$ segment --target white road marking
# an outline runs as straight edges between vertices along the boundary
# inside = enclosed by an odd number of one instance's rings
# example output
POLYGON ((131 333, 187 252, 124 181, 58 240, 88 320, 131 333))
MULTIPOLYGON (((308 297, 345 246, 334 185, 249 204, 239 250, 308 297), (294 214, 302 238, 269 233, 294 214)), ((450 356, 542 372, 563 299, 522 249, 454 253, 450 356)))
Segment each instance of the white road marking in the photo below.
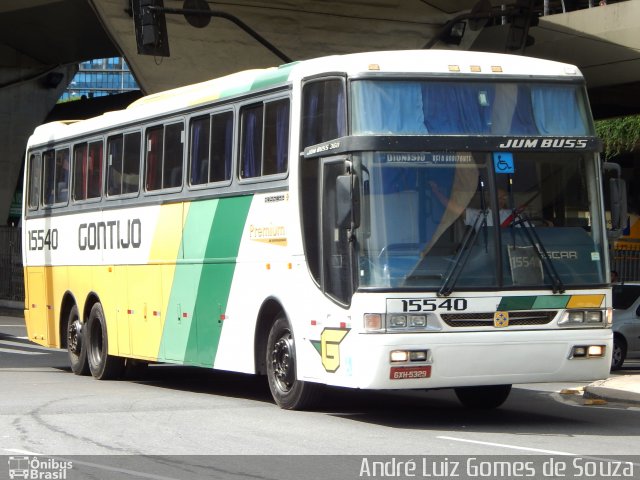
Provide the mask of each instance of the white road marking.
POLYGON ((12 354, 31 355, 46 355, 46 353, 40 352, 25 351, 13 349, 4 348, 0 348, 0 352, 8 353, 12 354))
MULTIPOLYGON (((463 442, 489 446, 510 449, 555 455, 579 457, 587 459, 608 462, 620 462, 620 459, 614 459, 603 457, 598 457, 567 452, 539 449, 530 447, 526 447, 482 441, 446 436, 439 436, 436 438, 447 440, 463 442)), ((640 463, 636 463, 624 461, 625 464, 630 463, 636 466, 640 466, 640 463)))
POLYGON ((46 347, 31 343, 13 342, 14 341, 4 340, 0 340, 0 344, 2 345, 17 346, 22 347, 39 350, 43 350, 51 352, 55 351, 60 349, 46 347))

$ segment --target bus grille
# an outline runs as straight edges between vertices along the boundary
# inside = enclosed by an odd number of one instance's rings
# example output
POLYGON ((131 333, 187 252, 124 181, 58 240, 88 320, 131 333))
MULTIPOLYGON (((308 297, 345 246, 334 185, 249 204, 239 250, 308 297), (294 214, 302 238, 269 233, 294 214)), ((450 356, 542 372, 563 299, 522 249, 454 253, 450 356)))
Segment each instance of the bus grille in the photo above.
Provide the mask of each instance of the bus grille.
MULTIPOLYGON (((493 327, 493 312, 480 312, 478 313, 463 313, 441 314, 442 319, 449 327, 493 327)), ((523 326, 544 325, 549 323, 555 318, 557 311, 536 311, 514 312, 509 312, 509 326, 523 326)))

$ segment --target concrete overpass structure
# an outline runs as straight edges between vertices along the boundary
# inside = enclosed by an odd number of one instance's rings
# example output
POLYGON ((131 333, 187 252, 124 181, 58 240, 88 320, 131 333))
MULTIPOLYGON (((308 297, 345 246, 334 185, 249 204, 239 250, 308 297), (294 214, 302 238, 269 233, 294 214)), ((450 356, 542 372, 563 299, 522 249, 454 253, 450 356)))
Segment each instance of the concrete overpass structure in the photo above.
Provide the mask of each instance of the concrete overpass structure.
MULTIPOLYGON (((11 198, 19 180, 26 141, 31 131, 45 119, 76 70, 77 63, 89 59, 120 55, 125 57, 144 92, 150 93, 219 76, 243 69, 280 65, 284 61, 232 21, 217 17, 205 28, 195 28, 181 15, 165 14, 169 57, 138 55, 132 10, 139 0, 4 0, 0 5, 0 172, 0 225, 5 223, 11 198)), ((335 0, 228 0, 211 3, 209 8, 238 18, 286 56, 294 60, 358 51, 422 48, 426 46, 504 52, 510 26, 500 24, 501 4, 508 6, 516 0, 335 0), (466 27, 458 45, 445 43, 454 19, 464 20, 466 27)), ((562 6, 570 3, 550 0, 551 10, 529 33, 536 39, 534 45, 522 49, 524 54, 577 64, 586 76, 592 106, 597 118, 640 112, 640 36, 637 31, 640 15, 640 0, 629 0, 563 13, 562 6)), ((164 0, 163 7, 175 9, 185 6, 182 0, 164 0)), ((586 8, 590 0, 570 2, 586 8)), ((541 0, 533 3, 537 10, 543 9, 541 0)), ((198 5, 196 0, 187 0, 186 6, 198 5)))

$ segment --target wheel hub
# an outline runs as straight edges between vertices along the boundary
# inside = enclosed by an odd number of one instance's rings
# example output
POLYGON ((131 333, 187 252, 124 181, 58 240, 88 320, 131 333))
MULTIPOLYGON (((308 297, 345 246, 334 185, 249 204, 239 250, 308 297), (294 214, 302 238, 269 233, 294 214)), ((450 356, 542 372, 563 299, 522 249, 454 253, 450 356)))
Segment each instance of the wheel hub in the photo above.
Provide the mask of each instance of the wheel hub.
POLYGON ((294 364, 292 354, 293 348, 291 339, 288 335, 280 338, 274 345, 271 357, 272 357, 272 364, 274 375, 281 390, 286 391, 290 390, 295 380, 294 364))
POLYGON ((81 350, 81 337, 82 325, 79 319, 75 319, 69 326, 68 333, 68 348, 73 354, 79 355, 81 350))

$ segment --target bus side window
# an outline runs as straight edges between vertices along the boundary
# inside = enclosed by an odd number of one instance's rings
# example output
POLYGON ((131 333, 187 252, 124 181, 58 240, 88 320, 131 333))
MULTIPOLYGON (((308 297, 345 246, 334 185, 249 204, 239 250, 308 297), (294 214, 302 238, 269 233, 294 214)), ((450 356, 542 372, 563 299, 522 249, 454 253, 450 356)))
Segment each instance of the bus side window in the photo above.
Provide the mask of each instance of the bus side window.
POLYGON ((184 127, 183 123, 176 123, 165 126, 165 145, 163 171, 163 177, 162 188, 171 188, 180 187, 182 183, 183 155, 183 137, 184 127))
POLYGON ((54 204, 55 182, 55 150, 49 150, 44 152, 43 157, 43 197, 43 205, 50 206, 54 204))
POLYGON ((210 116, 192 119, 190 126, 191 135, 190 150, 190 185, 199 185, 207 183, 209 172, 209 148, 210 116))
POLYGON ((241 153, 240 178, 253 178, 261 175, 262 151, 263 108, 263 103, 248 106, 242 109, 241 114, 241 153))
POLYGON ((122 194, 137 193, 139 189, 140 157, 141 149, 141 132, 134 132, 125 135, 124 142, 124 153, 122 175, 122 194))
POLYGON ((87 199, 96 198, 100 198, 102 189, 102 174, 103 152, 103 142, 100 141, 89 143, 89 154, 87 164, 87 199))
POLYGON ((342 79, 335 78, 326 80, 316 81, 305 84, 303 91, 303 100, 301 146, 303 148, 346 135, 346 113, 344 83, 342 79))
POLYGON ((77 144, 74 148, 73 167, 73 191, 72 196, 75 201, 84 200, 87 198, 86 166, 87 158, 87 143, 77 144))
POLYGON ((112 196, 131 193, 137 193, 139 188, 140 150, 140 140, 141 136, 140 132, 129 133, 129 134, 110 137, 107 144, 108 165, 107 172, 107 195, 112 196))
POLYGON ((28 206, 30 210, 35 210, 38 208, 40 201, 40 191, 42 174, 42 162, 40 154, 31 154, 29 166, 29 189, 28 206))
POLYGON ((145 172, 146 176, 145 183, 145 187, 147 191, 152 191, 160 189, 162 185, 162 166, 163 144, 163 136, 164 126, 154 127, 148 129, 146 135, 146 168, 145 172))
POLYGON ((211 164, 209 174, 209 182, 229 181, 231 177, 232 159, 233 133, 233 112, 230 111, 212 115, 211 122, 211 164))
POLYGON ((56 156, 55 183, 55 191, 54 202, 57 204, 62 204, 67 203, 69 190, 69 149, 65 148, 57 151, 56 156))
POLYGON ((122 183, 123 143, 123 135, 108 137, 107 144, 107 195, 110 196, 120 195, 122 192, 122 183))
POLYGON ((265 123, 264 134, 263 175, 282 173, 286 173, 288 166, 289 126, 289 99, 285 99, 277 101, 265 103, 265 123))

